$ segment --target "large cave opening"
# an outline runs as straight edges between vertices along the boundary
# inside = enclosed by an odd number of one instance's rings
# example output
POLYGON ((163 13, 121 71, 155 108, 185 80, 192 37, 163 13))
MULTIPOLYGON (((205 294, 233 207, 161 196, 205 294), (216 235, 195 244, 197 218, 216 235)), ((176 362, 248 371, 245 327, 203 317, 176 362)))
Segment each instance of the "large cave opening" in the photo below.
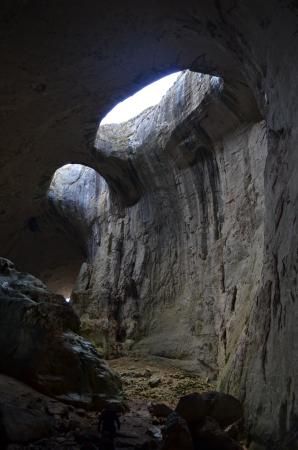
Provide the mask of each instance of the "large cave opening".
MULTIPOLYGON (((50 210, 51 226, 64 237, 66 242, 71 241, 72 251, 63 249, 65 262, 64 264, 62 255, 56 255, 55 260, 60 262, 54 266, 47 262, 35 261, 35 268, 28 268, 43 280, 55 292, 62 294, 70 302, 72 289, 77 290, 76 281, 79 276, 81 266, 91 262, 100 244, 100 210, 102 203, 103 190, 107 189, 104 179, 92 168, 77 164, 66 164, 56 170, 51 180, 47 193, 47 200, 50 210)), ((175 82, 181 73, 177 72, 166 76, 146 86, 115 106, 101 121, 100 126, 113 123, 123 123, 140 114, 146 109, 159 103, 162 97, 175 82)), ((57 242, 53 249, 48 250, 49 254, 57 248, 61 249, 61 244, 57 242)), ((40 224, 34 228, 40 230, 40 224)))
POLYGON ((182 72, 175 72, 159 79, 137 91, 131 96, 117 104, 114 107, 101 121, 100 125, 126 122, 141 113, 146 109, 159 103, 162 97, 175 82, 181 73, 182 72))

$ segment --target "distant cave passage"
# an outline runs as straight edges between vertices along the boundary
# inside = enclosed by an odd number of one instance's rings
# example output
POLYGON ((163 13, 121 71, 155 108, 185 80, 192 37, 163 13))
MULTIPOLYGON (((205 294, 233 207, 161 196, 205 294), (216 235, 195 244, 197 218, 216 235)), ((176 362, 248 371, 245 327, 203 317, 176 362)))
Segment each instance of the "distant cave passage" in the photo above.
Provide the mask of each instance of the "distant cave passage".
POLYGON ((48 255, 47 259, 55 262, 42 269, 41 277, 51 289, 69 299, 82 263, 91 258, 100 241, 99 225, 95 219, 99 214, 98 200, 101 189, 105 186, 105 182, 94 169, 78 164, 68 164, 56 170, 47 193, 49 226, 52 234, 52 245, 47 249, 48 255))

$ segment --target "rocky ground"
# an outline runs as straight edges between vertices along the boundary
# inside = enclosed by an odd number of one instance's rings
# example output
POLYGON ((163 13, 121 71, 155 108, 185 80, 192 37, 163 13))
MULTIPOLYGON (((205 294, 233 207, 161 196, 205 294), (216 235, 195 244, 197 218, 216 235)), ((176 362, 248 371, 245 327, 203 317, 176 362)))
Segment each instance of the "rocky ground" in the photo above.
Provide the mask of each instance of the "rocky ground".
MULTIPOLYGON (((0 449, 17 450, 68 450, 108 450, 98 432, 99 411, 108 404, 121 412, 121 428, 116 439, 116 449, 163 450, 175 450, 170 441, 166 445, 166 436, 175 441, 181 441, 177 449, 193 450, 193 443, 208 439, 226 439, 224 432, 225 426, 243 417, 240 403, 236 399, 236 414, 223 426, 220 422, 222 418, 214 408, 218 401, 225 418, 228 396, 217 393, 201 398, 200 393, 214 390, 214 386, 207 380, 183 371, 174 366, 175 361, 166 358, 142 359, 134 355, 111 360, 109 366, 94 346, 79 335, 80 322, 70 304, 66 303, 64 298, 51 292, 41 281, 28 274, 17 271, 12 262, 0 257, 0 445, 0 449), (175 409, 179 412, 174 414, 170 433, 168 429, 168 417, 175 409), (181 410, 177 409, 182 398, 186 398, 181 410), (196 412, 189 419, 189 409, 196 412)), ((237 447, 221 447, 221 450, 241 450, 237 447)), ((209 450, 214 448, 204 446, 204 450, 209 450)))
POLYGON ((140 400, 146 403, 151 402, 165 402, 174 409, 180 397, 192 392, 201 392, 215 389, 215 385, 209 382, 208 378, 202 379, 196 375, 188 373, 171 366, 170 360, 164 358, 146 359, 126 357, 115 359, 109 361, 110 367, 119 375, 122 381, 124 393, 127 399, 134 400, 140 400))
MULTIPOLYGON (((199 392, 213 388, 208 382, 187 374, 180 370, 173 368, 164 362, 125 357, 110 361, 110 366, 121 376, 128 411, 121 416, 121 429, 116 442, 117 448, 126 449, 140 448, 153 437, 160 438, 160 425, 163 421, 157 420, 151 415, 148 408, 152 402, 162 402, 174 407, 181 396, 187 393, 197 391, 199 392)), ((91 442, 96 444, 98 435, 97 430, 98 417, 96 413, 74 408, 70 406, 63 406, 54 401, 55 406, 47 406, 47 410, 55 421, 53 436, 30 444, 15 444, 9 446, 9 450, 36 449, 82 449, 91 442)))
MULTIPOLYGON (((56 422, 56 427, 51 437, 45 438, 32 443, 22 444, 11 444, 6 448, 9 450, 68 450, 103 450, 100 444, 100 436, 97 430, 98 416, 93 412, 87 412, 81 409, 77 410, 67 407, 62 411, 56 411, 55 414, 60 420, 56 422)), ((116 449, 128 450, 139 449, 157 432, 159 437, 158 428, 153 426, 152 419, 145 402, 139 401, 128 402, 129 411, 121 417, 121 428, 116 441, 116 449)))
MULTIPOLYGON (((121 428, 116 440, 116 449, 128 450, 137 449, 143 450, 160 449, 162 433, 166 420, 166 414, 179 403, 182 416, 190 412, 179 399, 186 394, 194 392, 210 391, 214 387, 207 381, 183 372, 170 366, 165 362, 124 357, 109 362, 111 366, 122 378, 126 403, 126 412, 121 415, 121 428)), ((33 425, 42 412, 46 417, 45 423, 50 427, 48 438, 36 439, 34 443, 10 444, 7 450, 39 450, 43 449, 52 450, 87 450, 102 449, 97 429, 98 417, 97 413, 68 406, 47 397, 37 395, 20 384, 16 387, 13 381, 5 379, 2 384, 4 393, 4 386, 10 385, 12 389, 22 401, 17 407, 33 414, 33 425)), ((182 427, 178 424, 179 430, 174 431, 187 442, 187 436, 183 435, 186 421, 182 419, 182 427)), ((203 430, 205 434, 210 432, 210 425, 214 434, 214 424, 208 422, 203 430)), ((11 419, 14 425, 19 412, 15 410, 11 419)), ((244 447, 224 447, 220 449, 239 449, 244 447)), ((163 448, 173 450, 171 442, 168 447, 163 448)), ((183 444, 179 448, 188 449, 183 444)), ((175 433, 173 439, 177 439, 175 433)), ((21 427, 18 432, 22 433, 21 427)))

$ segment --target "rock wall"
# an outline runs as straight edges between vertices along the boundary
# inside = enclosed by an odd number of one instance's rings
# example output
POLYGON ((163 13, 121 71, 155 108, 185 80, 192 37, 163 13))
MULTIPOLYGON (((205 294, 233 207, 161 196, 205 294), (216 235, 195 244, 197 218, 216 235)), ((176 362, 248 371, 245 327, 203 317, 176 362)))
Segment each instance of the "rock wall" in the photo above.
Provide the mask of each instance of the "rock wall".
POLYGON ((171 359, 176 364, 215 378, 235 351, 235 346, 249 315, 252 303, 259 285, 263 260, 264 188, 264 170, 267 148, 265 122, 259 122, 255 106, 243 112, 240 100, 236 101, 231 97, 229 89, 221 79, 185 72, 158 105, 147 110, 136 118, 124 124, 100 126, 97 138, 97 147, 111 158, 116 155, 131 163, 137 175, 139 201, 131 207, 123 206, 117 192, 113 192, 102 178, 91 169, 78 166, 62 168, 55 177, 50 190, 51 205, 61 217, 84 230, 83 236, 88 237, 89 259, 83 266, 72 295, 73 303, 81 318, 83 332, 110 355, 129 349, 171 359))
MULTIPOLYGON (((36 273, 47 266, 49 260, 44 255, 51 255, 51 271, 55 266, 57 245, 50 245, 48 228, 41 228, 41 233, 31 233, 30 218, 41 218, 44 194, 56 169, 70 162, 96 166, 90 153, 100 118, 114 104, 145 84, 172 70, 189 68, 196 71, 220 75, 227 80, 250 86, 267 124, 268 152, 265 173, 264 263, 260 290, 252 306, 252 311, 237 346, 238 350, 226 373, 223 388, 235 391, 245 399, 246 420, 251 433, 269 449, 293 448, 293 444, 284 444, 297 430, 297 352, 296 345, 297 254, 298 240, 296 219, 298 210, 297 169, 297 79, 298 59, 296 47, 297 33, 297 4, 293 0, 202 1, 138 2, 130 0, 125 3, 90 0, 86 2, 61 0, 56 2, 29 0, 3 1, 0 8, 1 62, 1 137, 0 246, 2 254, 21 263, 21 268, 36 273)), ((127 201, 122 195, 122 203, 130 205, 137 201, 140 187, 129 166, 119 158, 108 158, 103 151, 98 153, 103 155, 100 165, 108 182, 119 195, 119 185, 129 195, 127 201), (127 183, 113 176, 118 171, 129 175, 132 182, 127 183)), ((77 242, 72 240, 71 245, 63 247, 68 253, 77 242)), ((56 243, 57 232, 49 236, 56 243)))
POLYGON ((55 294, 48 290, 42 282, 31 275, 18 272, 12 263, 6 259, 0 257, 0 373, 11 376, 24 382, 43 393, 65 402, 86 408, 99 409, 103 408, 108 401, 121 402, 121 383, 117 376, 111 371, 106 363, 90 342, 78 335, 80 322, 72 307, 68 304, 62 296, 55 294))

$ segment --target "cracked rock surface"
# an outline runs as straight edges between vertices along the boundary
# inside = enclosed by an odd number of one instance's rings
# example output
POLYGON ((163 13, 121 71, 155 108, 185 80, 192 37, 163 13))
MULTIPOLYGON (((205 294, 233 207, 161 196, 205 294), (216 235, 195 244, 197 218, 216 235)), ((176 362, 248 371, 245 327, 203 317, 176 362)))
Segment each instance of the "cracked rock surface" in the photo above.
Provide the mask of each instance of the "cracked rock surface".
POLYGON ((90 342, 78 335, 79 329, 79 320, 72 308, 62 296, 53 293, 39 280, 28 274, 18 272, 10 261, 0 257, 0 372, 19 379, 43 393, 65 402, 86 408, 99 409, 103 407, 107 401, 121 401, 121 384, 119 379, 111 370, 90 342))
MULTIPOLYGON (((105 306, 107 292, 100 298, 96 294, 103 277, 109 290, 109 260, 116 259, 114 293, 120 293, 119 307, 112 311, 105 307, 104 314, 114 325, 110 334, 101 322, 106 335, 97 344, 118 342, 136 345, 159 331, 167 354, 187 356, 187 348, 195 348, 197 366, 206 352, 197 346, 197 340, 209 321, 205 336, 211 348, 206 370, 219 370, 223 388, 244 399, 246 423, 253 438, 268 449, 294 447, 290 441, 297 432, 298 397, 297 362, 297 255, 298 169, 297 20, 297 4, 291 0, 195 1, 147 2, 68 1, 2 0, 0 11, 1 98, 0 233, 1 254, 16 262, 20 269, 52 280, 59 291, 62 287, 61 269, 65 270, 65 283, 68 293, 82 262, 87 261, 84 279, 89 278, 94 299, 105 306), (116 103, 158 77, 178 69, 184 69, 221 76, 231 92, 226 98, 234 116, 241 120, 236 127, 217 136, 211 131, 213 148, 220 141, 222 147, 235 149, 222 153, 227 165, 219 163, 219 152, 206 152, 200 172, 191 151, 186 162, 174 146, 168 145, 168 158, 173 158, 165 173, 158 170, 166 167, 157 147, 157 156, 162 159, 146 166, 148 176, 138 172, 139 162, 110 154, 107 148, 93 149, 100 118, 116 103), (110 227, 113 233, 109 256, 96 281, 91 269, 95 260, 99 261, 110 245, 103 243, 102 254, 91 259, 77 237, 56 227, 46 214, 45 195, 55 170, 69 163, 88 165, 102 175, 118 203, 110 227), (207 209, 212 231, 205 230, 207 211, 200 212, 201 220, 194 220, 195 247, 190 251, 179 212, 186 209, 170 196, 160 194, 171 186, 171 172, 178 179, 180 196, 188 199, 189 217, 199 209, 193 187, 206 169, 217 164, 221 177, 221 197, 231 200, 221 211, 227 211, 220 235, 214 234, 221 222, 213 219, 218 208, 207 209), (167 290, 159 289, 159 280, 151 286, 151 275, 143 242, 147 237, 141 233, 138 245, 134 244, 138 221, 134 211, 147 200, 141 222, 155 215, 147 188, 151 179, 158 212, 162 217, 153 242, 151 227, 148 231, 148 246, 155 251, 159 278, 162 271, 161 256, 169 252, 167 234, 162 230, 171 218, 170 241, 176 235, 168 267, 174 275, 172 284, 167 274, 164 280, 167 290), (183 346, 173 349, 162 333, 170 298, 175 310, 175 324, 180 316, 178 296, 185 310, 194 311, 190 325, 182 317, 179 329, 187 330, 188 345, 185 353, 185 333, 177 334, 183 346), (262 117, 268 148, 266 162, 261 157, 257 164, 264 176, 256 176, 263 188, 263 225, 258 226, 260 214, 251 215, 262 203, 261 188, 252 188, 255 170, 248 163, 256 160, 263 150, 244 152, 250 145, 264 148, 259 140, 262 117), (221 305, 221 313, 206 317, 201 301, 195 302, 202 314, 191 304, 192 292, 184 288, 185 268, 188 274, 200 280, 194 291, 201 296, 200 283, 207 285, 204 291, 212 312, 214 304, 221 305), (222 239, 225 235, 233 250, 224 254, 224 265, 221 292, 216 279, 211 285, 206 279, 214 276, 220 255, 212 250, 215 260, 209 267, 210 248, 222 239), (248 86, 262 116, 244 114, 243 107, 234 109, 233 92, 248 86), (238 196, 222 194, 222 187, 225 183, 224 166, 229 176, 234 166, 237 180, 241 179, 241 167, 245 167, 241 194, 245 189, 248 200, 243 203, 238 196), (139 291, 132 286, 118 288, 124 278, 120 273, 123 254, 127 258, 129 270, 139 267, 134 275, 139 291), (135 303, 125 301, 124 290, 131 297, 149 294, 150 302, 138 317, 135 303), (120 240, 129 227, 131 231, 131 249, 138 257, 136 266, 120 240), (236 211, 241 212, 238 232, 225 226, 237 216, 236 211), (132 309, 132 323, 125 323, 124 305, 132 309), (184 183, 177 173, 184 171, 189 174, 184 183), (148 311, 152 320, 145 326, 142 322, 148 311), (159 186, 150 167, 161 175, 159 186), (182 276, 175 266, 176 259, 182 266, 182 276), (162 298, 160 318, 156 305, 162 298), (233 134, 238 126, 244 126, 241 133, 233 134), (120 205, 122 222, 116 219, 120 205), (257 229, 263 234, 263 240, 255 234, 257 229), (255 255, 256 272, 250 255, 255 255), (186 263, 192 250, 191 265, 186 263), (240 272, 243 277, 240 287, 238 281, 240 272), (202 325, 197 317, 205 318, 202 325), (238 154, 239 142, 243 151, 238 154), (220 335, 222 344, 216 344, 220 335), (179 234, 172 230, 179 227, 179 234)), ((85 330, 92 334, 98 319, 86 311, 85 330)), ((156 349, 158 341, 153 339, 145 348, 156 349)), ((169 331, 175 339, 177 332, 172 326, 169 331)), ((253 105, 245 94, 244 105, 253 105)))
POLYGON ((239 98, 237 116, 231 105, 233 100, 229 90, 221 79, 185 72, 156 107, 150 108, 129 122, 117 125, 105 125, 99 128, 96 144, 99 152, 104 152, 107 157, 132 161, 140 183, 139 194, 140 198, 135 205, 126 208, 102 178, 91 169, 78 166, 68 166, 57 172, 49 192, 51 207, 62 221, 72 223, 89 248, 89 261, 83 264, 72 294, 72 303, 81 318, 83 332, 109 356, 130 350, 171 359, 179 366, 216 379, 218 372, 228 363, 249 314, 259 283, 263 258, 264 208, 264 170, 267 148, 265 124, 259 121, 254 108, 242 110, 239 98))

